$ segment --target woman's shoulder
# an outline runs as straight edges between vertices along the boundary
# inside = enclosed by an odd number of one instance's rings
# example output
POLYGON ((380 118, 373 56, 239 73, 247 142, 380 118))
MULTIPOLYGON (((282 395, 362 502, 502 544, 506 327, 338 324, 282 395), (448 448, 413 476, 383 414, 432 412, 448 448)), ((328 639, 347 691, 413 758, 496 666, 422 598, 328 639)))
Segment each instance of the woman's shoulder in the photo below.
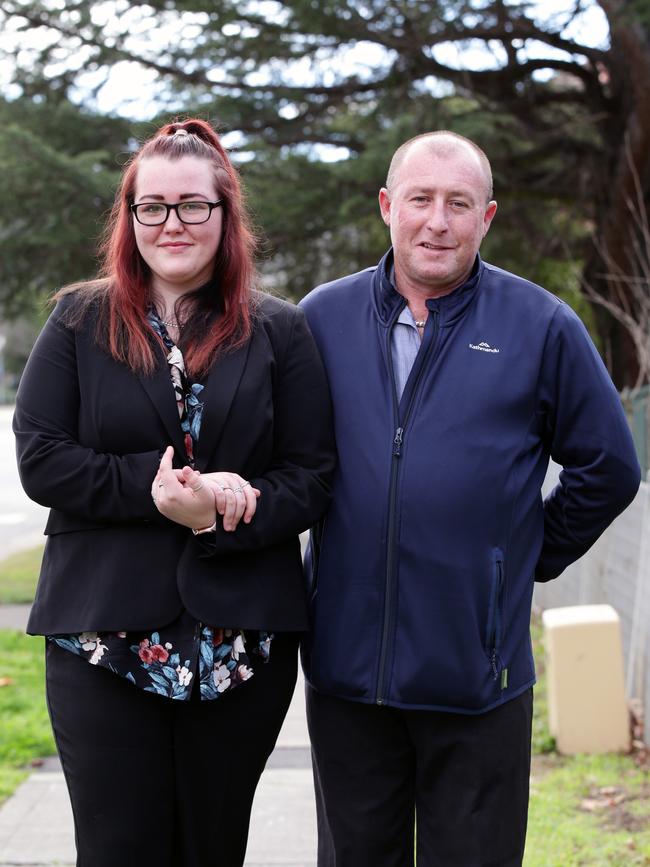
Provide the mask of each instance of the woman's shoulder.
POLYGON ((266 328, 277 329, 292 328, 298 320, 303 318, 302 311, 292 302, 264 292, 256 291, 252 297, 253 320, 266 328))
POLYGON ((90 323, 95 324, 100 316, 105 301, 108 286, 105 280, 94 280, 71 284, 57 291, 52 298, 55 305, 52 315, 63 325, 74 330, 82 328, 90 323))

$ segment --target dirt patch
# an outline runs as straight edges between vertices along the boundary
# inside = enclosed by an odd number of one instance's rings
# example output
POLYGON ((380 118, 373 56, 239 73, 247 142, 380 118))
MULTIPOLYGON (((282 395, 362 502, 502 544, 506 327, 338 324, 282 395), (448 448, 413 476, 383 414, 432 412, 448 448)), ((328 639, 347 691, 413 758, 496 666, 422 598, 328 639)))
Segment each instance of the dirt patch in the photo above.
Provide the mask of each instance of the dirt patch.
POLYGON ((589 795, 580 802, 579 809, 584 812, 595 814, 599 819, 604 830, 614 831, 639 832, 647 829, 650 825, 650 789, 644 785, 639 791, 631 793, 623 786, 615 786, 597 787, 590 790, 589 795), (641 805, 641 810, 637 812, 632 812, 630 806, 633 801, 641 805))

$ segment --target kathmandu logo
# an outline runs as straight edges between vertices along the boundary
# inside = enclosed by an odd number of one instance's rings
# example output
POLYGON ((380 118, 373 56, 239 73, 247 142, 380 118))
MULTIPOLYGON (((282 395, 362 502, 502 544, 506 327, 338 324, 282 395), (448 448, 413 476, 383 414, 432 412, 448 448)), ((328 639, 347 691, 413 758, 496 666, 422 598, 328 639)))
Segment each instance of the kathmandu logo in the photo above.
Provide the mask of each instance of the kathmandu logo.
POLYGON ((469 348, 474 350, 491 353, 497 353, 501 352, 499 348, 492 347, 486 342, 482 342, 478 344, 469 343, 469 348))

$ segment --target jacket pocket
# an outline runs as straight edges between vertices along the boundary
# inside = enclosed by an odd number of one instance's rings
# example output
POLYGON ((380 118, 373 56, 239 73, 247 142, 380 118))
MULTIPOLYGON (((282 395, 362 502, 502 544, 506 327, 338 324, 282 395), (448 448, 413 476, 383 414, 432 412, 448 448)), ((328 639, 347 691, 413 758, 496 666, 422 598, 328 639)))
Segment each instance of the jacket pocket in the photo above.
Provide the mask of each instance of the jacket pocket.
POLYGON ((500 549, 495 549, 493 553, 491 586, 487 619, 485 648, 490 661, 493 675, 495 682, 499 677, 501 670, 500 651, 504 636, 505 579, 505 570, 503 554, 500 549))

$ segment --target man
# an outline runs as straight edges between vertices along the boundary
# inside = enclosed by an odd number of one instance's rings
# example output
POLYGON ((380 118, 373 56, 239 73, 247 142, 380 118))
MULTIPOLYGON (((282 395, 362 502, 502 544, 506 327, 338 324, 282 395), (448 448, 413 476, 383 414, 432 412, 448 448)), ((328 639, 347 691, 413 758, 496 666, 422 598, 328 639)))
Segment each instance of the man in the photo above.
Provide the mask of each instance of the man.
POLYGON ((496 212, 489 161, 475 143, 449 132, 437 132, 414 138, 396 151, 378 203, 393 245, 377 266, 319 287, 302 302, 328 372, 334 407, 339 462, 331 510, 311 540, 307 561, 312 583, 312 632, 304 653, 309 721, 319 802, 319 867, 413 867, 415 846, 418 867, 510 867, 521 864, 526 830, 534 669, 528 631, 534 579, 548 581, 583 554, 635 495, 640 470, 619 398, 585 329, 569 307, 539 287, 482 261, 477 253, 496 212), (543 504, 540 492, 550 455, 564 467, 558 486, 543 504))

